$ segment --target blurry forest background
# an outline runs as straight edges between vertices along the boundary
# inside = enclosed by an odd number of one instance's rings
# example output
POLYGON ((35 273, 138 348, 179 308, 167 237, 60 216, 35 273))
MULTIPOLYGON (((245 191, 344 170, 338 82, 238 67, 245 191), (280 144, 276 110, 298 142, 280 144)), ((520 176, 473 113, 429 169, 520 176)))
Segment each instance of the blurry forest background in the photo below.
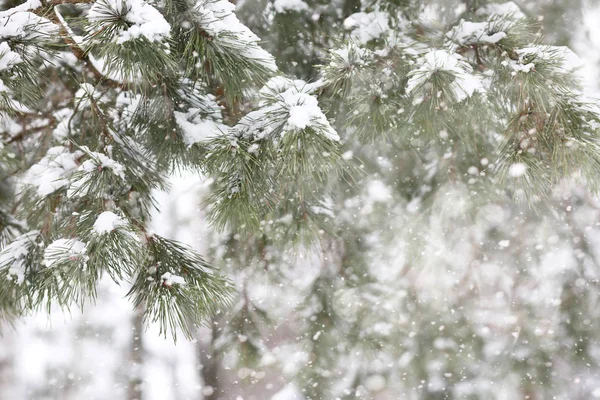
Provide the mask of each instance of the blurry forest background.
MULTIPOLYGON (((305 399, 600 399, 600 201, 574 185, 556 189, 547 211, 531 216, 509 204, 487 204, 472 219, 461 219, 461 193, 437 205, 445 209, 437 222, 427 268, 415 275, 405 263, 410 246, 394 238, 396 232, 406 229, 401 218, 387 220, 389 209, 401 208, 416 213, 420 205, 398 201, 394 190, 375 174, 361 181, 361 204, 354 216, 354 245, 347 240, 345 249, 337 242, 318 243, 310 250, 270 248, 267 241, 241 242, 233 235, 219 235, 211 231, 200 207, 211 183, 192 173, 172 177, 172 191, 159 194, 161 213, 154 217, 153 228, 159 234, 191 244, 232 277, 239 291, 236 306, 197 333, 196 341, 163 339, 154 328, 143 332, 140 316, 123 297, 127 290, 104 281, 95 304, 68 314, 58 312, 27 317, 0 336, 0 400, 41 399, 181 400, 188 399, 298 400, 305 399), (356 289, 343 284, 354 272, 338 267, 344 257, 355 257, 371 278, 356 289), (479 253, 491 254, 489 263, 479 253), (450 229, 455 235, 443 236, 450 229)), ((360 10, 360 0, 310 0, 290 11, 269 0, 237 0, 238 18, 262 38, 265 48, 275 55, 281 71, 307 81, 318 79, 316 65, 323 62, 335 36, 329 33, 344 30, 344 19, 360 10)), ((587 89, 598 90, 600 75, 600 2, 592 0, 515 0, 526 14, 540 16, 546 43, 570 46, 586 63, 581 72, 587 89)), ((440 10, 455 10, 459 0, 430 0, 440 10)))

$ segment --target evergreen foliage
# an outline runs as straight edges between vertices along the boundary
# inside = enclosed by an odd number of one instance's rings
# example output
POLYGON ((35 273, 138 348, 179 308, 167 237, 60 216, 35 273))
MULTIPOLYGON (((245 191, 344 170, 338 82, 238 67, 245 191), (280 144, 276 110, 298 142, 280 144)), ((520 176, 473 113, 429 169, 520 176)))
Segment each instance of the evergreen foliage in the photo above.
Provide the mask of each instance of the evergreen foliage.
POLYGON ((33 0, 2 11, 1 96, 2 128, 2 259, 2 316, 15 316, 55 304, 66 308, 95 297, 98 280, 105 273, 117 282, 133 282, 130 294, 134 305, 145 308, 145 319, 160 322, 161 332, 175 334, 178 328, 191 338, 195 327, 230 301, 231 284, 191 249, 153 234, 147 230, 150 213, 156 207, 153 190, 166 188, 166 174, 185 168, 213 175, 218 186, 210 209, 217 227, 247 219, 247 229, 256 229, 259 216, 283 191, 276 182, 294 175, 310 192, 313 178, 323 177, 338 155, 338 138, 307 88, 286 78, 276 77, 270 92, 261 92, 257 111, 244 111, 259 87, 277 73, 273 57, 258 45, 259 38, 237 20, 231 3, 223 0, 173 1, 157 4, 136 0, 73 1, 45 3, 33 0), (304 106, 311 114, 307 118, 297 112, 294 122, 291 114, 304 106))
MULTIPOLYGON (((319 101, 342 140, 341 154, 347 168, 357 165, 351 180, 335 179, 324 181, 320 190, 324 195, 310 248, 289 250, 290 242, 274 228, 288 212, 281 208, 263 218, 264 234, 246 239, 235 229, 214 247, 216 256, 226 259, 239 287, 240 301, 221 321, 245 320, 248 324, 235 325, 236 333, 248 339, 264 361, 276 358, 303 399, 403 397, 418 399, 469 398, 473 399, 572 396, 573 388, 551 378, 558 376, 586 376, 600 368, 600 360, 590 354, 596 351, 599 338, 591 324, 584 328, 580 316, 597 314, 588 301, 596 296, 595 271, 598 265, 593 248, 598 232, 596 223, 583 217, 594 208, 598 163, 598 100, 586 94, 577 77, 578 60, 569 48, 548 44, 533 5, 491 1, 435 2, 399 1, 306 1, 244 2, 239 13, 253 30, 270 33, 266 48, 281 55, 280 68, 317 85, 319 101), (295 303, 293 309, 264 303, 246 293, 272 291, 269 302, 295 303), (270 337, 284 326, 292 326, 296 334, 279 342, 270 337), (261 319, 249 317, 248 310, 260 310, 261 319), (265 13, 255 12, 262 3, 265 13)), ((230 366, 230 355, 244 368, 249 365, 230 326, 212 331, 224 365, 230 366)), ((589 397, 596 387, 591 383, 577 392, 589 397)))
POLYGON ((102 0, 28 1, 0 13, 0 109, 1 115, 0 180, 0 316, 7 321, 38 308, 81 306, 95 297, 98 280, 105 273, 118 282, 131 282, 129 297, 147 322, 159 322, 161 333, 193 337, 200 323, 222 318, 228 323, 212 326, 214 349, 221 359, 232 353, 239 365, 252 367, 277 351, 282 366, 293 347, 305 356, 301 365, 284 369, 307 399, 363 398, 383 390, 381 378, 392 393, 411 398, 501 398, 491 381, 504 386, 508 398, 545 398, 570 392, 551 378, 564 372, 586 374, 599 370, 597 315, 597 258, 591 246, 600 231, 584 217, 599 210, 593 196, 600 182, 600 110, 577 80, 577 56, 566 47, 547 44, 539 20, 512 2, 379 0, 246 0, 236 16, 233 4, 224 0, 102 0), (167 175, 184 168, 204 174, 213 181, 205 204, 211 224, 221 233, 211 253, 221 273, 190 248, 150 232, 147 228, 157 189, 167 189, 167 175), (299 332, 288 342, 273 349, 265 330, 289 323, 299 332), (261 303, 252 296, 252 290, 265 288, 289 308, 261 303), (271 37, 262 45, 254 32, 271 37), (232 303, 223 315, 217 311, 232 303))

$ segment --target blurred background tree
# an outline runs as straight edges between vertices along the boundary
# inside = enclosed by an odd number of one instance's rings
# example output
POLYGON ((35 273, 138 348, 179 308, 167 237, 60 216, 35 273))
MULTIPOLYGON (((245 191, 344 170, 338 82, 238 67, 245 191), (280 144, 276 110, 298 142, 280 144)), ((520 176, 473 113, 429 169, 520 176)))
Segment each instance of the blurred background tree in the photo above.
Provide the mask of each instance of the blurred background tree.
MULTIPOLYGON (((600 397, 598 370, 598 203, 585 184, 556 179, 527 161, 507 163, 504 183, 493 165, 499 155, 491 140, 509 120, 495 120, 489 113, 501 114, 502 100, 492 108, 479 102, 478 95, 443 114, 420 106, 418 90, 431 90, 432 98, 446 98, 444 91, 415 87, 416 96, 404 96, 407 83, 429 49, 455 45, 476 73, 494 70, 499 90, 487 95, 499 100, 515 77, 502 69, 505 56, 480 45, 481 36, 469 38, 462 19, 488 23, 505 32, 505 51, 539 42, 566 45, 583 53, 597 37, 585 32, 585 15, 599 12, 595 2, 523 1, 519 10, 503 3, 511 12, 496 20, 481 10, 493 2, 321 1, 238 1, 238 17, 264 40, 264 47, 276 56, 280 71, 309 83, 320 82, 313 91, 343 142, 342 158, 356 170, 323 178, 315 196, 305 198, 311 209, 306 223, 296 207, 281 203, 258 218, 258 234, 243 234, 229 226, 220 234, 199 227, 206 216, 196 208, 219 191, 219 178, 207 186, 190 177, 175 182, 171 194, 160 198, 163 214, 154 216, 155 228, 162 236, 190 243, 226 271, 239 293, 232 308, 199 331, 197 344, 179 342, 177 347, 161 344, 152 333, 144 335, 143 367, 120 370, 110 363, 91 371, 111 371, 112 396, 153 398, 260 399, 471 399, 585 399, 600 397), (127 396, 124 388, 139 377, 141 385, 127 396), (520 20, 524 21, 500 29, 507 20, 520 20), (519 182, 528 173, 536 174, 530 181, 519 182), (524 191, 534 197, 518 202, 524 191), (197 357, 189 357, 191 346, 196 346, 197 357)), ((45 360, 45 377, 34 382, 26 373, 9 380, 10 390, 22 390, 20 398, 80 398, 86 391, 101 399, 110 396, 98 390, 100 383, 84 379, 86 367, 66 359, 55 363, 45 360)), ((561 71, 551 72, 558 59, 517 59, 517 73, 531 61, 544 74, 544 62, 556 85, 574 88, 561 71)), ((138 330, 102 352, 113 355, 120 365, 129 365, 131 337, 142 334, 138 330)), ((86 340, 76 327, 79 321, 88 326, 85 313, 61 332, 51 331, 75 348, 86 340)), ((592 53, 583 84, 589 90, 596 89, 597 65, 592 53)), ((130 332, 136 318, 125 313, 107 328, 130 332)), ((48 355, 56 351, 47 331, 31 328, 48 355)), ((554 98, 550 83, 532 83, 531 96, 554 98)), ((4 355, 8 366, 23 359, 22 351, 4 355)), ((16 348, 29 346, 32 337, 11 338, 16 348)), ((110 335, 94 324, 86 330, 106 339, 110 335)), ((90 342, 91 353, 102 345, 90 342)), ((252 106, 237 104, 235 112, 252 106)), ((570 163, 585 163, 583 156, 570 163)))

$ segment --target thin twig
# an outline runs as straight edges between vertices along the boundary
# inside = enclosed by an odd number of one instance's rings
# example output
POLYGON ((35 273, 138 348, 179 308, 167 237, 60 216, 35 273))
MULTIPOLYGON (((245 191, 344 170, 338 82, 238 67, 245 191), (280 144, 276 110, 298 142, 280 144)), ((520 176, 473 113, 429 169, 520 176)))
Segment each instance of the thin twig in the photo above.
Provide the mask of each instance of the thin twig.
MULTIPOLYGON (((59 11, 54 6, 54 12, 47 15, 50 20, 59 26, 59 33, 61 37, 76 57, 85 64, 89 72, 93 75, 95 80, 112 88, 120 88, 126 90, 127 88, 127 84, 107 77, 96 68, 86 51, 74 40, 67 25, 59 11)), ((60 4, 78 4, 84 2, 90 2, 90 0, 56 0, 54 1, 69 2, 60 4)))

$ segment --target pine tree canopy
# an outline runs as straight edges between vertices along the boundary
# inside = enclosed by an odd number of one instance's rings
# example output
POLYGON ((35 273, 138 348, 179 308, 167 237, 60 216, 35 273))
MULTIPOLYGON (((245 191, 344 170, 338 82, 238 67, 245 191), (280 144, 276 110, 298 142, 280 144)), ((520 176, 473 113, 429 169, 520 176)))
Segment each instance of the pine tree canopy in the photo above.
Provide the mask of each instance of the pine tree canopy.
MULTIPOLYGON (((291 47, 289 42, 261 43, 259 37, 237 19, 234 4, 226 0, 29 0, 0 11, 0 318, 8 321, 35 310, 79 306, 95 298, 98 281, 105 273, 117 282, 131 285, 129 296, 134 306, 143 308, 146 322, 158 322, 164 335, 180 330, 190 339, 196 327, 233 301, 234 284, 192 248, 153 233, 147 225, 156 206, 154 191, 168 189, 167 176, 185 169, 211 178, 211 192, 204 206, 215 229, 275 245, 308 245, 326 237, 332 244, 351 229, 353 213, 350 203, 366 174, 381 170, 396 171, 385 178, 427 216, 449 184, 464 188, 462 200, 482 205, 491 200, 529 209, 544 201, 560 182, 578 182, 595 191, 600 185, 600 111, 597 101, 584 94, 577 79, 578 58, 568 47, 543 45, 538 20, 525 14, 512 2, 464 1, 434 22, 427 20, 427 2, 405 0, 363 1, 360 9, 350 9, 337 36, 324 34, 313 43, 318 63, 288 69, 290 53, 277 53, 277 46, 291 47)), ((296 18, 306 4, 303 0, 273 2, 278 18, 296 18)), ((371 185, 373 196, 388 196, 371 185)), ((292 44, 305 50, 307 43, 292 44)))

